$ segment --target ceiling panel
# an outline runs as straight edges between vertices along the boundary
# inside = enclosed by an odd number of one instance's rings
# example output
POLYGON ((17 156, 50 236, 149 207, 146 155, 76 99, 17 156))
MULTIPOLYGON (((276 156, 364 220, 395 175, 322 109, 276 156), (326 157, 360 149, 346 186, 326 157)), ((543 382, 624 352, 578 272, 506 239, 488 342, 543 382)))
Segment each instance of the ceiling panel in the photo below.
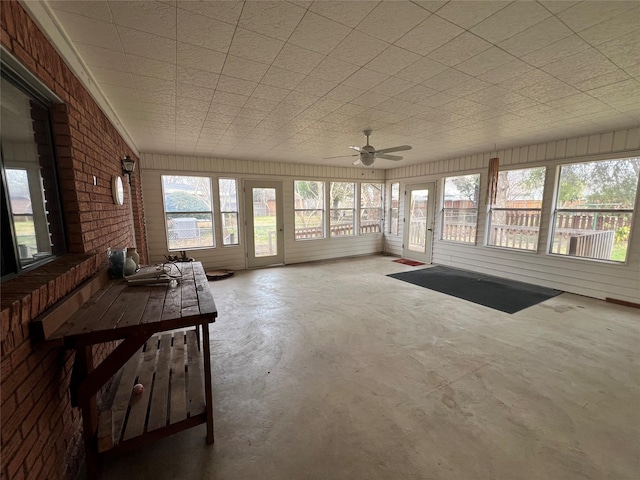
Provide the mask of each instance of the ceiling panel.
MULTIPOLYGON (((403 153, 405 165, 501 148, 638 125, 640 114, 640 23, 638 2, 424 1, 319 1, 315 2, 253 1, 77 1, 45 1, 58 25, 74 46, 139 149, 148 153, 193 154, 254 160, 312 163, 349 166, 353 158, 324 159, 329 156, 349 154, 348 146, 364 143, 363 129, 374 129, 370 142, 380 148, 404 143, 415 147, 403 153)), ((392 168, 399 163, 382 162, 375 167, 392 168)))

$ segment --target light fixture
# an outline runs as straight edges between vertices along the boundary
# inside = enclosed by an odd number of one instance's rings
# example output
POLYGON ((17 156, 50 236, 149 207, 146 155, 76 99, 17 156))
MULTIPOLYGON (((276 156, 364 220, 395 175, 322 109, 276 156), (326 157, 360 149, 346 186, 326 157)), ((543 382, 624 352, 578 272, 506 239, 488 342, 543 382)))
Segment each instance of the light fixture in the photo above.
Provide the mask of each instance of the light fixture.
POLYGON ((132 158, 128 155, 124 155, 126 156, 121 160, 122 170, 123 174, 126 174, 128 178, 129 182, 130 185, 131 183, 131 175, 134 171, 135 167, 135 160, 131 159, 132 158))

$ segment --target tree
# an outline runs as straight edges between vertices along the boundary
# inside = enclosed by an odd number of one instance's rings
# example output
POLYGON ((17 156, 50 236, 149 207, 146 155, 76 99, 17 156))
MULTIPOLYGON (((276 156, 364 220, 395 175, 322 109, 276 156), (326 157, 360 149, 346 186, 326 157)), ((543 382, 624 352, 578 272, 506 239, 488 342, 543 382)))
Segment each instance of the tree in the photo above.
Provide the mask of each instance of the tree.
POLYGON ((561 208, 572 204, 579 203, 593 207, 620 208, 633 208, 635 201, 638 178, 640 171, 640 159, 636 158, 600 161, 568 165, 562 166, 559 193, 559 204, 561 208))
POLYGON ((165 193, 165 207, 167 212, 205 212, 210 211, 210 207, 206 201, 195 195, 184 192, 177 191, 173 192, 165 193))
POLYGON ((494 206, 504 208, 520 208, 524 207, 535 208, 540 208, 544 189, 545 171, 545 167, 538 167, 529 169, 509 170, 499 172, 499 178, 494 206))

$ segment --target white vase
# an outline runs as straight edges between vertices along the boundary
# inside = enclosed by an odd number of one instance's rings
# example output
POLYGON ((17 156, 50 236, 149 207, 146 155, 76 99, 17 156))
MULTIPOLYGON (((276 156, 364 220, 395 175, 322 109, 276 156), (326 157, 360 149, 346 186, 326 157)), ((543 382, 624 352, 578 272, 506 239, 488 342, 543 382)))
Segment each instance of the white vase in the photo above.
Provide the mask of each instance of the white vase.
POLYGON ((127 256, 125 261, 124 268, 124 272, 125 276, 131 275, 132 274, 136 272, 137 266, 133 258, 129 256, 127 256))
POLYGON ((137 252, 136 248, 132 247, 128 248, 127 249, 127 257, 131 257, 134 261, 136 265, 137 270, 140 266, 140 257, 138 253, 137 252))

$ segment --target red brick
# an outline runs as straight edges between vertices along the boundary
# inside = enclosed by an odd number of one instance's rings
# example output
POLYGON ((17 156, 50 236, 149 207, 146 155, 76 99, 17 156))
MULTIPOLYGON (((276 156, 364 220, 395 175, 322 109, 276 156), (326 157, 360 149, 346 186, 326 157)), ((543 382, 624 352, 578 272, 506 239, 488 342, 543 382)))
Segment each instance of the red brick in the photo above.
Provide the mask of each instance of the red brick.
POLYGON ((6 466, 7 462, 6 459, 12 459, 20 447, 22 443, 22 438, 19 432, 14 432, 12 437, 8 439, 3 439, 2 447, 3 466, 6 466))
POLYGON ((32 353, 32 346, 30 340, 26 340, 16 347, 12 352, 10 356, 11 360, 13 366, 16 367, 26 360, 28 356, 32 353))
MULTIPOLYGON (((23 468, 24 466, 24 461, 27 455, 31 448, 23 448, 18 449, 13 457, 9 462, 7 467, 7 471, 10 479, 14 478, 18 475, 20 470, 22 470, 22 475, 24 472, 23 468)), ((37 433, 34 428, 30 433, 28 437, 24 438, 22 443, 23 445, 32 447, 37 437, 37 433)))
POLYGON ((9 396, 13 394, 17 388, 23 381, 27 377, 29 373, 26 363, 23 363, 12 370, 11 374, 7 377, 3 378, 1 386, 3 395, 9 396))
MULTIPOLYGON (((9 355, 5 355, 7 356, 3 356, 1 361, 0 362, 0 378, 5 378, 10 374, 13 369, 13 364, 11 360, 11 356, 9 355)), ((1 390, 0 392, 0 396, 2 394, 1 390)))
POLYGON ((35 480, 43 478, 41 475, 42 470, 44 465, 44 461, 40 455, 40 453, 34 450, 36 457, 32 461, 28 458, 26 463, 27 465, 27 474, 26 478, 35 480))

